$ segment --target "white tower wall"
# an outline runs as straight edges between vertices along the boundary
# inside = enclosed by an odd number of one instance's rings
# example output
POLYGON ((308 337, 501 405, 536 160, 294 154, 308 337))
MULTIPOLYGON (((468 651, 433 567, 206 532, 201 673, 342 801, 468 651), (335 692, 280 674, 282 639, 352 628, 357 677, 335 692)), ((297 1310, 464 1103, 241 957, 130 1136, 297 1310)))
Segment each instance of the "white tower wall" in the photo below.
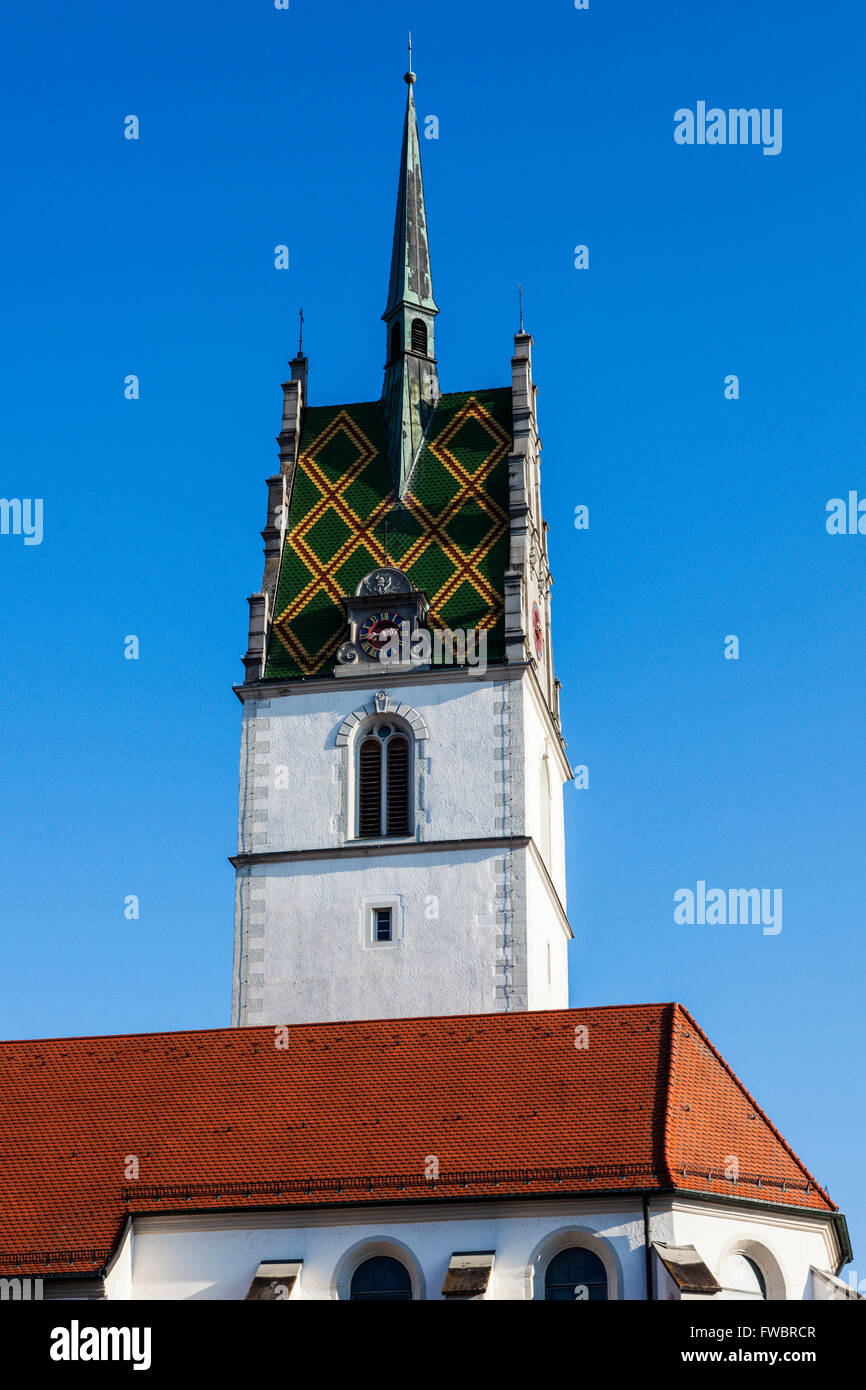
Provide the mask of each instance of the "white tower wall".
POLYGON ((344 681, 280 688, 280 693, 245 700, 241 763, 233 1008, 234 1024, 285 1023, 567 1007, 566 943, 571 934, 565 914, 562 785, 569 772, 552 722, 529 670, 501 670, 474 677, 422 673, 378 692, 374 687, 348 689, 344 681), (412 741, 414 808, 412 834, 402 839, 360 839, 353 805, 358 731, 372 715, 405 728, 412 741), (374 907, 391 907, 395 939, 383 944, 371 939, 374 907))

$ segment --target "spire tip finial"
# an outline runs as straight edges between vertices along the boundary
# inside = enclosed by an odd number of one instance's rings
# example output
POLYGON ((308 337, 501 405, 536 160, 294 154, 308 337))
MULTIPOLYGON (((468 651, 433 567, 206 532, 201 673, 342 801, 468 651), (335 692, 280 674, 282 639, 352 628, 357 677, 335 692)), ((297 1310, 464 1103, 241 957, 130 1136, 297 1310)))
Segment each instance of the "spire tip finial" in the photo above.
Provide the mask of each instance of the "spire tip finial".
POLYGON ((409 31, 408 41, 409 63, 409 68, 407 72, 404 76, 404 80, 411 86, 416 80, 416 76, 413 70, 412 63, 412 53, 413 51, 411 31, 409 31))
POLYGON ((523 297, 522 290, 522 284, 519 284, 518 288, 519 292, 519 318, 520 334, 524 333, 523 297))

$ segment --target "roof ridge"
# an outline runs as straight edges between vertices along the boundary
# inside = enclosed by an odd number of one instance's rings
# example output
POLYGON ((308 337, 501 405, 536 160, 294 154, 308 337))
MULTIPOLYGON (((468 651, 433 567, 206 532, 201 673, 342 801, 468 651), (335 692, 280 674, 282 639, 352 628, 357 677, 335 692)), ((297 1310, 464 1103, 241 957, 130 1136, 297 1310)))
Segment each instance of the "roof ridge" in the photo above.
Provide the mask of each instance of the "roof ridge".
POLYGON ((684 1006, 678 1004, 673 1007, 679 1009, 723 1068, 768 1127, 790 1157, 809 1181, 827 1202, 834 1211, 840 1210, 827 1192, 805 1165, 743 1083, 690 1013, 684 1006))
POLYGON ((360 1027, 382 1024, 395 1027, 445 1021, 457 1024, 461 1022, 495 1020, 506 1017, 512 1020, 543 1018, 553 1015, 572 1014, 618 1010, 663 1009, 671 1006, 668 1000, 641 1003, 573 1006, 558 1009, 528 1010, 507 1014, 501 1013, 445 1014, 390 1018, 360 1019, 325 1021, 271 1025, 266 1024, 247 1026, 226 1025, 214 1028, 161 1030, 147 1032, 71 1035, 55 1037, 0 1039, 0 1047, 58 1043, 65 1042, 75 1043, 153 1038, 199 1037, 218 1034, 233 1036, 253 1035, 266 1032, 272 1033, 275 1026, 297 1029, 360 1027))

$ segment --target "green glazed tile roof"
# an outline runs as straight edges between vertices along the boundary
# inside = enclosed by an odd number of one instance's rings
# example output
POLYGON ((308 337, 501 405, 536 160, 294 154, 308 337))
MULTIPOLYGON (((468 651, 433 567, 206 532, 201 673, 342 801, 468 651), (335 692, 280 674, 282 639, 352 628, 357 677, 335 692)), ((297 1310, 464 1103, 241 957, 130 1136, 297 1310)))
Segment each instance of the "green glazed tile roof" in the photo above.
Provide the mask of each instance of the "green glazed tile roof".
POLYGON ((352 595, 363 575, 385 563, 383 520, 388 519, 388 562, 397 565, 430 600, 429 627, 487 631, 487 661, 501 660, 504 654, 504 576, 508 558, 508 455, 512 447, 511 389, 499 389, 442 395, 401 503, 397 505, 387 455, 381 402, 306 408, 277 592, 265 674, 266 681, 332 675, 337 649, 348 633, 341 597, 352 595))

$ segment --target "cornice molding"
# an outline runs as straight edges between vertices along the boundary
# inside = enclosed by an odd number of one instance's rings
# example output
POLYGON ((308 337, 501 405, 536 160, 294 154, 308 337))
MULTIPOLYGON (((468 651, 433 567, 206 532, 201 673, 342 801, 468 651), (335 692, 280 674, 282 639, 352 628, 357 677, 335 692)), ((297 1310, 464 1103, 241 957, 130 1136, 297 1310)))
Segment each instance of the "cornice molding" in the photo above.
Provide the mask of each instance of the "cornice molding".
POLYGON ((365 858, 392 855, 426 853, 452 853, 457 850, 492 850, 525 849, 531 842, 530 836, 494 836, 449 840, 382 839, 373 841, 361 840, 347 842, 341 845, 305 849, 250 852, 228 857, 229 861, 235 868, 326 859, 365 858))
POLYGON ((491 664, 482 673, 471 667, 429 668, 422 670, 406 670, 389 676, 384 668, 374 681, 369 672, 360 676, 336 677, 317 677, 299 681, 260 681, 234 685, 232 689, 241 703, 308 694, 312 691, 329 691, 372 690, 377 687, 386 690, 407 686, 452 683, 482 683, 486 681, 506 681, 519 680, 530 663, 491 664))
POLYGON ((383 855, 409 855, 439 853, 451 853, 462 850, 486 850, 499 851, 528 849, 533 862, 538 869, 544 885, 567 939, 573 939, 574 934, 558 892, 532 836, 521 836, 479 837, 468 839, 426 841, 410 839, 401 840, 351 841, 341 845, 306 849, 251 852, 230 856, 229 861, 237 870, 272 865, 334 859, 373 858, 383 855))

